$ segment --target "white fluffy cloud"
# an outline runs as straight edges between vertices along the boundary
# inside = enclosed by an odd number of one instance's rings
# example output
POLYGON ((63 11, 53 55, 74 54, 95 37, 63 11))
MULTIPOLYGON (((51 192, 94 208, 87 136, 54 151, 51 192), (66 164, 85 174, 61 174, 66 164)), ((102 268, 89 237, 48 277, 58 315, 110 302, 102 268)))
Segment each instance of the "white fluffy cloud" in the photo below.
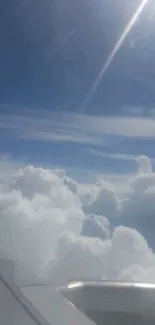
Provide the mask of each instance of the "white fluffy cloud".
POLYGON ((72 278, 121 279, 144 281, 155 281, 155 255, 152 249, 155 245, 154 233, 155 225, 155 175, 152 171, 150 163, 146 156, 139 158, 138 173, 122 183, 113 183, 104 179, 94 184, 80 184, 66 176, 65 171, 39 168, 33 166, 19 167, 11 169, 10 161, 10 174, 2 172, 0 182, 0 257, 13 258, 16 264, 16 275, 20 281, 25 282, 49 281, 54 284, 62 284, 72 278))
POLYGON ((155 280, 155 256, 151 250, 149 250, 148 245, 143 236, 139 234, 136 230, 120 226, 115 229, 111 238, 103 241, 97 238, 80 237, 72 234, 64 234, 58 242, 58 262, 51 271, 51 278, 56 279, 58 283, 64 283, 67 278, 74 279, 78 278, 105 279, 121 279, 132 280, 130 279, 148 281, 155 280))
POLYGON ((10 177, 10 182, 7 182, 7 187, 3 181, 0 194, 0 255, 12 258, 19 263, 24 269, 29 268, 34 274, 37 270, 38 275, 50 260, 55 258, 56 247, 58 238, 64 231, 69 230, 76 234, 80 234, 82 225, 83 216, 84 216, 78 196, 73 194, 64 181, 63 173, 54 172, 40 168, 35 168, 31 166, 22 169, 10 177))

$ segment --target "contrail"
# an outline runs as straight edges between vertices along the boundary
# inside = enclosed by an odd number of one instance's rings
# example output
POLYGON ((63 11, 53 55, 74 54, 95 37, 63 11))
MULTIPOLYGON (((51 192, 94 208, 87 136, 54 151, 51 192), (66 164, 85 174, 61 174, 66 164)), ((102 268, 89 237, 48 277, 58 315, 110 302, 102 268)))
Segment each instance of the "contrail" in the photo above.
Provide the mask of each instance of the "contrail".
POLYGON ((148 1, 149 0, 142 0, 141 4, 140 5, 128 23, 124 30, 122 34, 116 43, 107 60, 96 79, 94 83, 87 94, 80 108, 80 111, 83 111, 92 98, 103 76, 111 64, 115 56, 123 44, 126 38, 132 29, 143 10, 148 1))

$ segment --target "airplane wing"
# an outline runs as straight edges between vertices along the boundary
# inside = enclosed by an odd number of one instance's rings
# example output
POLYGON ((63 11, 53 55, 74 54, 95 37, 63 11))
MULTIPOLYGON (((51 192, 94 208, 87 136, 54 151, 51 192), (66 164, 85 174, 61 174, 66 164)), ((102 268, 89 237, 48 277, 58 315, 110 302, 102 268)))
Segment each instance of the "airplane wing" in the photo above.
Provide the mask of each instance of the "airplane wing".
MULTIPOLYGON (((155 324, 155 284, 126 283, 122 282, 94 281, 90 282, 84 281, 70 282, 67 286, 58 290, 67 298, 67 300, 80 311, 86 315, 89 319, 93 321, 98 325, 151 325, 155 324)), ((15 325, 19 324, 26 325, 48 325, 50 324, 39 311, 30 301, 14 283, 13 268, 13 264, 9 261, 0 260, 0 324, 9 325, 15 325)))
POLYGON ((0 325, 16 325, 20 324, 25 325, 50 325, 41 314, 34 307, 31 303, 22 293, 20 289, 14 282, 13 272, 14 268, 12 261, 6 260, 0 260, 0 325))
POLYGON ((155 284, 128 283, 124 282, 95 281, 89 282, 85 282, 79 281, 69 283, 67 287, 60 288, 60 291, 67 300, 75 307, 98 325, 151 325, 155 324, 155 284))

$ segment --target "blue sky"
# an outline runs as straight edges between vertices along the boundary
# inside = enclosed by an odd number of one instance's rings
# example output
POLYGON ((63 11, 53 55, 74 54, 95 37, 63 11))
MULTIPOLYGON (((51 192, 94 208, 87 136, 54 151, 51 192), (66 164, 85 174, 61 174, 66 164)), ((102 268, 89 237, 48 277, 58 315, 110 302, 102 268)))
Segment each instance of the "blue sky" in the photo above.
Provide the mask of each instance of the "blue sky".
POLYGON ((153 0, 148 0, 143 11, 106 72, 88 105, 80 112, 80 108, 86 96, 127 24, 141 3, 141 1, 130 1, 118 0, 114 1, 104 0, 92 1, 83 0, 65 1, 61 0, 31 1, 15 1, 10 3, 6 0, 1 6, 0 14, 1 34, 1 43, 0 60, 1 64, 0 83, 1 87, 0 96, 0 155, 8 155, 18 160, 23 160, 29 163, 35 163, 61 167, 78 171, 87 170, 108 173, 128 173, 136 170, 136 156, 143 154, 149 156, 154 163, 155 113, 155 69, 154 65, 155 49, 154 41, 155 32, 154 19, 155 5, 153 0))

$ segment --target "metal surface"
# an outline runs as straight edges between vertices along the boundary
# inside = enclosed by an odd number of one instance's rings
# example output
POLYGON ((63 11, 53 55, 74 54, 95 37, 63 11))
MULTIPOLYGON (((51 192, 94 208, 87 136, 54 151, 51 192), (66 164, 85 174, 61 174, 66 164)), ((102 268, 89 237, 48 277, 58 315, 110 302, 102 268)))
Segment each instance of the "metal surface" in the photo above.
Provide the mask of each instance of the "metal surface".
POLYGON ((108 281, 79 281, 70 283, 65 287, 60 289, 60 291, 67 300, 75 306, 78 310, 82 312, 99 325, 102 323, 102 320, 109 321, 109 324, 115 324, 116 319, 117 320, 116 324, 134 324, 134 319, 136 324, 151 324, 155 322, 155 284, 139 283, 120 282, 108 281))

